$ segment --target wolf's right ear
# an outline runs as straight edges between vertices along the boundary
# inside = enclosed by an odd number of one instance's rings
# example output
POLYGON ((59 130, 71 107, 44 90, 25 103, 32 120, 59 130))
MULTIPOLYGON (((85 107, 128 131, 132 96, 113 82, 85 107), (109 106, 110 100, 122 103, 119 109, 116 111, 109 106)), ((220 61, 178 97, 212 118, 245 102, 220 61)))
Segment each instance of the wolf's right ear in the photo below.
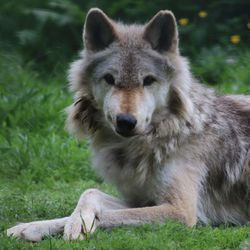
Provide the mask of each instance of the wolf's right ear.
POLYGON ((84 40, 85 46, 87 50, 98 51, 102 50, 109 46, 116 38, 114 27, 111 20, 99 9, 97 8, 92 8, 88 13, 85 21, 83 38, 84 40))
POLYGON ((145 27, 143 38, 151 44, 152 48, 158 51, 159 52, 168 52, 166 51, 177 52, 178 50, 178 34, 176 21, 173 13, 170 11, 165 10, 165 11, 162 10, 157 13, 149 22, 145 27))

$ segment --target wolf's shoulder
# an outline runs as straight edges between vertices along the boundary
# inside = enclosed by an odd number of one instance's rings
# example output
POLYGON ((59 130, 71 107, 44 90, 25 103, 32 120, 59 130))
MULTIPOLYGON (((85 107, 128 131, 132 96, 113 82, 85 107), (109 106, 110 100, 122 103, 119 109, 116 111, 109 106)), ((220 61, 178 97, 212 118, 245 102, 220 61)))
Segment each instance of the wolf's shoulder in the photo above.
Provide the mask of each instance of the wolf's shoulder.
POLYGON ((229 113, 232 113, 236 115, 249 117, 250 119, 250 95, 224 95, 226 96, 221 96, 216 99, 216 104, 218 108, 223 108, 227 111, 232 111, 229 113))
POLYGON ((231 126, 235 128, 236 131, 241 131, 248 139, 249 141, 250 129, 250 96, 248 95, 226 95, 217 98, 215 103, 216 105, 216 109, 220 112, 218 113, 223 114, 223 117, 228 121, 230 121, 231 126))

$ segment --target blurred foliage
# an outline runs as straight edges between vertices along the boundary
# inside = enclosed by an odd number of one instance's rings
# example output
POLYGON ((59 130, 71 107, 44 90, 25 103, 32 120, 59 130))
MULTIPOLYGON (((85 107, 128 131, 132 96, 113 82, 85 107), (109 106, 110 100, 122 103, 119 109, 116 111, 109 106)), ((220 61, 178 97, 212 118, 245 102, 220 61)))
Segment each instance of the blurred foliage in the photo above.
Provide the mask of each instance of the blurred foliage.
POLYGON ((186 55, 194 57, 199 54, 204 47, 209 48, 213 46, 230 47, 235 48, 247 46, 249 42, 250 22, 249 14, 250 12, 250 5, 249 0, 206 1, 182 0, 157 0, 151 1, 139 0, 137 1, 127 0, 112 1, 104 0, 23 0, 10 0, 1 2, 0 9, 0 29, 1 37, 0 46, 9 49, 14 48, 19 50, 27 61, 34 61, 38 67, 45 69, 53 68, 58 64, 62 64, 71 60, 73 55, 82 48, 82 30, 85 16, 90 7, 98 7, 102 9, 112 18, 129 22, 145 22, 149 19, 158 11, 162 9, 171 9, 175 14, 180 28, 181 46, 182 52, 186 55))

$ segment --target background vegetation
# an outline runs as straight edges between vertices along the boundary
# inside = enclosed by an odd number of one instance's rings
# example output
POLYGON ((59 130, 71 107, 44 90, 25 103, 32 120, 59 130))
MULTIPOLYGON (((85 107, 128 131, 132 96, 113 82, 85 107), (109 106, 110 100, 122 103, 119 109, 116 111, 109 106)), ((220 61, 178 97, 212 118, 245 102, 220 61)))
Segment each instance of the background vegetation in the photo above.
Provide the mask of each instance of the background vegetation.
POLYGON ((250 21, 249 16, 250 10, 249 1, 236 0, 218 1, 165 0, 143 1, 122 0, 118 1, 62 0, 8 0, 0 4, 0 138, 0 249, 173 249, 250 249, 250 225, 242 227, 222 226, 218 228, 207 226, 200 226, 190 229, 175 222, 168 222, 163 225, 149 225, 136 228, 131 227, 116 229, 111 232, 98 230, 89 241, 81 242, 64 242, 61 237, 50 238, 38 244, 23 242, 5 237, 5 229, 17 222, 59 217, 69 215, 72 211, 82 191, 87 188, 95 187, 116 195, 116 190, 106 184, 91 170, 90 157, 87 141, 79 142, 68 135, 64 129, 64 115, 62 111, 72 100, 67 90, 66 71, 69 63, 77 57, 77 53, 82 47, 81 33, 85 15, 90 7, 97 6, 114 18, 131 22, 144 22, 161 9, 172 9, 176 15, 179 24, 182 54, 191 58, 193 71, 201 80, 226 93, 250 93, 250 58, 249 41, 250 21))
POLYGON ((84 18, 89 8, 97 6, 103 9, 107 14, 116 19, 125 20, 128 22, 144 22, 150 18, 160 9, 171 9, 175 14, 180 26, 180 31, 182 43, 181 47, 184 54, 192 57, 200 54, 204 47, 209 48, 217 46, 233 50, 234 51, 241 47, 246 47, 250 42, 249 37, 250 21, 249 19, 250 7, 249 1, 245 0, 196 1, 192 0, 157 0, 151 1, 139 0, 135 1, 131 0, 108 1, 98 0, 24 0, 20 1, 16 0, 11 0, 1 3, 0 12, 0 23, 1 43, 19 50, 27 61, 34 61, 37 67, 42 65, 42 69, 52 68, 60 62, 68 62, 82 46, 82 42, 81 35, 84 18))

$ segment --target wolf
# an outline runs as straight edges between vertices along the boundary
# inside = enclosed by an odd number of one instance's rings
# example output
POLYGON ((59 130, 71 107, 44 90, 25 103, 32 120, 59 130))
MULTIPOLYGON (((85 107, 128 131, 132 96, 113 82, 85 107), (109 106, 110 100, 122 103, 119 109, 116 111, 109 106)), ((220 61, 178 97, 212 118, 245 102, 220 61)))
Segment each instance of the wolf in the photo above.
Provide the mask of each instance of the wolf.
POLYGON ((250 221, 250 96, 238 95, 220 95, 197 81, 190 72, 187 59, 180 55, 178 33, 176 20, 172 12, 167 10, 159 11, 146 25, 127 25, 112 20, 100 9, 94 8, 89 11, 86 18, 83 35, 85 47, 80 58, 72 64, 69 74, 70 89, 74 94, 74 102, 67 110, 67 128, 78 138, 89 138, 93 156, 93 166, 104 179, 116 186, 123 198, 121 200, 95 189, 86 190, 81 196, 75 209, 69 217, 21 224, 9 229, 6 234, 32 241, 39 241, 45 236, 64 232, 64 238, 70 240, 83 239, 98 228, 106 228, 124 225, 134 225, 171 220, 177 220, 191 227, 199 223, 216 225, 223 223, 241 225, 250 221))

